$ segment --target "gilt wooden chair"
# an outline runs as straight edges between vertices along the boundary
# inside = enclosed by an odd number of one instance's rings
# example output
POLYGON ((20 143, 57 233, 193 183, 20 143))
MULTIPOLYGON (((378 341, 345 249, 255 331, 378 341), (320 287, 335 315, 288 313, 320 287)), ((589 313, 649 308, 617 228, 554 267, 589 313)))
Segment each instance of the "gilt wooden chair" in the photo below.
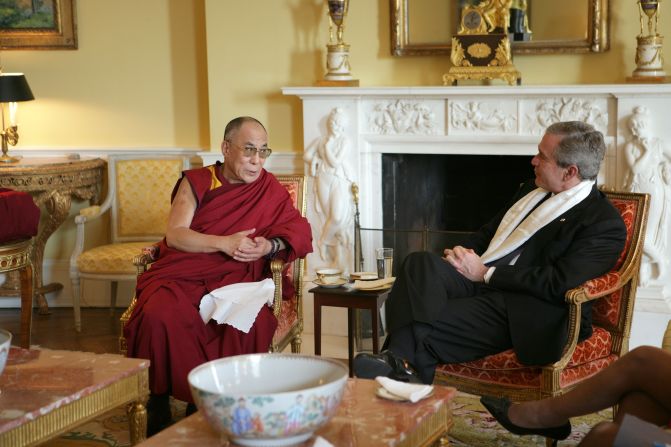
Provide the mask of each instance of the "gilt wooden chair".
POLYGON ((170 209, 170 194, 182 171, 189 168, 189 157, 174 155, 126 155, 109 156, 108 163, 108 193, 102 205, 83 208, 75 219, 77 229, 75 245, 70 261, 70 275, 72 288, 75 327, 78 333, 81 329, 80 303, 81 299, 81 279, 110 281, 111 289, 111 308, 116 308, 116 300, 118 281, 134 281, 136 277, 136 269, 132 262, 135 255, 144 247, 153 242, 159 241, 165 234, 168 214, 170 209), (110 210, 111 243, 95 246, 95 242, 87 242, 85 229, 87 224, 103 216, 110 210))
POLYGON ((32 318, 32 311, 34 292, 34 284, 32 258, 33 238, 18 240, 0 243, 0 273, 7 273, 15 271, 19 271, 20 283, 20 346, 27 349, 30 348, 32 318))
POLYGON ((38 229, 40 218, 40 211, 33 199, 28 193, 0 187, 0 221, 2 225, 0 229, 0 274, 4 274, 5 278, 3 286, 10 290, 18 285, 20 298, 20 334, 19 345, 23 348, 29 348, 31 337, 32 311, 34 294, 34 278, 33 274, 34 256, 34 238, 38 233, 38 229))
MULTIPOLYGON (((275 288, 273 311, 279 323, 268 352, 281 352, 290 344, 293 353, 300 353, 303 328, 303 314, 302 289, 305 258, 299 258, 286 265, 283 261, 276 259, 271 261, 270 267, 275 288), (283 299, 283 283, 282 279, 283 275, 290 280, 294 288, 294 292, 289 299, 283 299)), ((294 205, 304 217, 306 213, 305 178, 303 174, 297 175, 276 175, 277 180, 288 190, 294 205)), ((144 248, 142 253, 136 256, 133 260, 139 275, 145 272, 158 255, 154 246, 144 248)), ((129 306, 120 318, 120 326, 119 349, 122 355, 127 355, 127 344, 122 330, 128 321, 138 300, 134 296, 129 306)))
POLYGON ((614 268, 609 272, 566 292, 566 301, 569 307, 568 339, 561 358, 553 364, 534 366, 521 365, 512 349, 476 361, 439 365, 436 371, 434 383, 453 386, 464 392, 479 395, 505 396, 513 400, 533 400, 562 394, 615 361, 627 352, 640 265, 643 249, 649 202, 649 196, 645 194, 614 192, 604 192, 620 212, 627 227, 626 244, 614 268), (581 304, 592 300, 593 335, 588 339, 578 343, 581 313, 581 304))

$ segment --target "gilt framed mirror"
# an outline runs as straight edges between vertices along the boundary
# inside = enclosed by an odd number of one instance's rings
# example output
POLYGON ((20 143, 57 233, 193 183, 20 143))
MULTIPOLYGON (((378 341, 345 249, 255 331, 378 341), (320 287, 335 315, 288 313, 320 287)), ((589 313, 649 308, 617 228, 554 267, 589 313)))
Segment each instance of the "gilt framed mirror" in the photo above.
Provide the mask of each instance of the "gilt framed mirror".
MULTIPOLYGON (((517 0, 513 2, 518 8, 523 5, 525 12, 527 29, 531 32, 517 40, 511 40, 513 54, 544 54, 603 52, 609 49, 609 0, 567 0, 557 1, 535 0, 517 0)), ((451 37, 456 34, 461 19, 460 14, 462 6, 469 4, 479 4, 479 0, 390 0, 391 38, 391 54, 397 56, 422 55, 449 55, 451 50, 451 37)))

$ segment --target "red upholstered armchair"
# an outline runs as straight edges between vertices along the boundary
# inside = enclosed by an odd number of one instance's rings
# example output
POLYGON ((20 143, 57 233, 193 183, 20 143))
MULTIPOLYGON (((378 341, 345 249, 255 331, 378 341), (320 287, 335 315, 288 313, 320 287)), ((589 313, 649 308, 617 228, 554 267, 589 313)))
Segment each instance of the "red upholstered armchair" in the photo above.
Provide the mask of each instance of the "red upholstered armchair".
POLYGON ((552 364, 530 367, 521 364, 512 349, 472 362, 439 365, 433 382, 457 387, 460 391, 480 395, 506 396, 513 400, 533 400, 560 394, 572 388, 579 382, 593 375, 613 362, 627 352, 646 227, 649 198, 647 194, 612 192, 605 193, 623 217, 627 230, 626 244, 615 267, 603 276, 593 279, 566 293, 566 301, 569 306, 569 336, 560 360, 552 364), (577 344, 581 312, 580 304, 594 299, 592 310, 593 318, 593 336, 577 344))
MULTIPOLYGON (((288 265, 279 259, 272 260, 270 266, 275 287, 274 304, 274 314, 278 320, 278 325, 269 350, 271 352, 281 352, 290 342, 292 353, 300 353, 302 340, 301 336, 303 329, 303 314, 302 291, 305 258, 298 258, 288 265), (294 286, 294 293, 289 300, 282 300, 282 276, 288 277, 294 286)), ((306 212, 305 177, 301 174, 294 175, 275 175, 277 179, 288 191, 296 208, 297 208, 304 217, 306 212)), ((134 257, 133 262, 136 266, 139 274, 143 273, 156 258, 155 245, 144 249, 142 254, 134 257)), ((129 306, 120 318, 121 328, 119 343, 120 354, 127 355, 127 345, 123 333, 123 328, 129 319, 136 304, 136 297, 133 298, 129 306)))

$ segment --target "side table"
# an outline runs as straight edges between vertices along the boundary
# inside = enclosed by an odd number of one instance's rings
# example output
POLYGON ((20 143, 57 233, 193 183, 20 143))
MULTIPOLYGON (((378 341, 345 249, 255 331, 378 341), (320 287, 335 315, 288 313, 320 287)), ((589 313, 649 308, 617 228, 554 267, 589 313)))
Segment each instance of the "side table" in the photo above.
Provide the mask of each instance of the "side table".
POLYGON ((378 333, 380 308, 387 298, 391 288, 378 291, 369 291, 353 289, 345 287, 329 288, 319 286, 308 290, 314 297, 314 349, 315 355, 321 355, 321 306, 342 307, 348 308, 348 362, 350 378, 353 374, 354 339, 355 317, 354 309, 367 309, 371 311, 373 351, 375 354, 379 353, 379 337, 378 333))

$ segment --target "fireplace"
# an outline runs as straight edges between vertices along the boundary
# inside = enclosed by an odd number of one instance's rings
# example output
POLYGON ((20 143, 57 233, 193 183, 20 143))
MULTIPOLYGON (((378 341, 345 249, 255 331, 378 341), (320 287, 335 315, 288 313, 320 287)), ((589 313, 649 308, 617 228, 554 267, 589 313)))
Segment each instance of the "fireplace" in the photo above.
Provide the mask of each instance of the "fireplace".
POLYGON ((389 230, 383 234, 383 245, 395 248, 395 260, 400 261, 410 252, 424 250, 441 253, 444 248, 460 241, 464 235, 475 230, 488 221, 507 203, 521 183, 533 176, 529 156, 440 154, 383 154, 382 159, 382 200, 383 228, 389 230))
MULTIPOLYGON (((546 127, 556 121, 579 120, 588 122, 604 133, 607 149, 605 159, 597 180, 600 186, 610 189, 622 189, 630 168, 624 152, 631 138, 630 119, 638 108, 647 108, 652 118, 652 135, 671 147, 671 128, 663 121, 671 104, 671 85, 628 85, 404 87, 337 88, 333 87, 283 87, 283 94, 299 96, 302 100, 304 153, 330 134, 329 117, 337 110, 347 118, 340 138, 347 139, 347 155, 338 162, 347 174, 346 179, 357 184, 361 227, 378 229, 390 226, 432 226, 471 231, 489 214, 510 196, 515 184, 532 175, 527 162, 537 151, 538 143, 546 127), (414 200, 428 212, 424 215, 402 210, 411 199, 404 199, 389 208, 385 196, 389 190, 407 190, 413 198, 425 182, 403 183, 402 179, 393 179, 395 169, 417 156, 420 161, 423 156, 461 157, 465 167, 457 169, 438 181, 467 183, 500 195, 486 212, 468 207, 479 207, 480 201, 468 197, 484 197, 481 192, 458 192, 437 199, 439 203, 430 205, 414 200), (491 188, 489 174, 475 181, 469 179, 482 159, 490 157, 494 160, 519 158, 527 175, 511 176, 509 185, 503 186, 502 179, 496 179, 497 188, 491 188), (450 220, 455 215, 467 221, 455 223, 450 220), (463 216, 451 211, 455 209, 468 210, 463 216)), ((646 334, 649 344, 658 344, 671 312, 671 267, 671 262, 659 277, 637 290, 636 315, 645 314, 634 318, 634 334, 638 324, 646 334)), ((316 204, 314 193, 308 192, 308 218, 312 224, 315 243, 320 241, 325 215, 316 204)), ((322 258, 317 251, 308 257, 308 281, 315 268, 335 263, 334 259, 322 258)), ((363 253, 371 258, 373 248, 386 244, 380 233, 363 239, 363 253)), ((353 266, 352 242, 342 245, 348 255, 339 261, 344 270, 351 271, 353 266)), ((660 223, 648 222, 648 231, 671 232, 671 228, 662 228, 660 223)), ((305 163, 309 192, 317 179, 305 163)), ((454 166, 454 162, 446 162, 442 169, 446 171, 454 166)), ((666 249, 666 258, 671 259, 671 244, 666 249)), ((422 163, 433 165, 439 163, 431 159, 422 163)), ((633 333, 632 346, 638 344, 633 333)), ((508 172, 507 168, 492 171, 508 172)))

